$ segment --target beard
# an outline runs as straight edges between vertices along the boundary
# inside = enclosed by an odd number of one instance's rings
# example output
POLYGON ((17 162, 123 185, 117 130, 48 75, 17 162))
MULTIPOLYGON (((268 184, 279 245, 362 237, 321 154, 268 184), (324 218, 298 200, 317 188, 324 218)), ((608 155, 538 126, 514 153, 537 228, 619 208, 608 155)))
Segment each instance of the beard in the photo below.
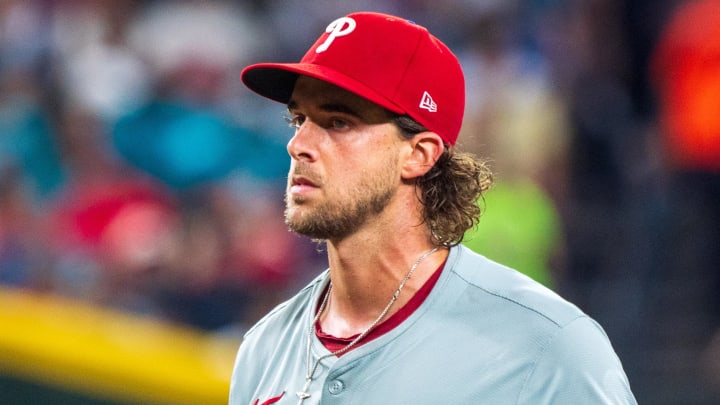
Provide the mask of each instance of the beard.
POLYGON ((303 207, 304 200, 294 200, 286 194, 285 222, 291 231, 319 240, 338 240, 348 236, 353 233, 366 223, 368 219, 379 214, 387 207, 395 193, 397 176, 388 170, 380 170, 376 176, 365 176, 360 183, 344 192, 334 195, 333 199, 324 201, 312 207, 303 207))

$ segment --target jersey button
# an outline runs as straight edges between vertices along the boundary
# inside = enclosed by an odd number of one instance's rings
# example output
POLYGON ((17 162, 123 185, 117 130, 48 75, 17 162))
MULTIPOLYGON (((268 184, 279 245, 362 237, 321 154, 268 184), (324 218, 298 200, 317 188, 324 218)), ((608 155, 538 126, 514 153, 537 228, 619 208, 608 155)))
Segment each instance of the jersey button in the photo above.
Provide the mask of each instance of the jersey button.
POLYGON ((328 389, 331 394, 336 395, 340 394, 344 389, 344 383, 340 380, 333 380, 329 385, 328 389))

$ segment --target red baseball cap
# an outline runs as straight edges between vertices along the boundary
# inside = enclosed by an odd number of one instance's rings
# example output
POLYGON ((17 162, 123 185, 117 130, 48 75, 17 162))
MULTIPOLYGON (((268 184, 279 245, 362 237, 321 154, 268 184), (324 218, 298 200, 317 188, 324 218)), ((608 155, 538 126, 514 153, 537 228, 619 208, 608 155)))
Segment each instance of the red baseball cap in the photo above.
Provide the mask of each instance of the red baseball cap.
POLYGON ((403 18, 374 12, 357 12, 337 19, 329 24, 325 31, 307 52, 299 63, 261 63, 248 66, 241 73, 242 80, 247 87, 265 97, 285 104, 289 101, 296 79, 300 74, 323 80, 363 97, 397 114, 407 114, 428 129, 438 134, 447 144, 454 145, 461 127, 465 102, 465 88, 463 72, 457 58, 450 49, 425 28, 403 18))

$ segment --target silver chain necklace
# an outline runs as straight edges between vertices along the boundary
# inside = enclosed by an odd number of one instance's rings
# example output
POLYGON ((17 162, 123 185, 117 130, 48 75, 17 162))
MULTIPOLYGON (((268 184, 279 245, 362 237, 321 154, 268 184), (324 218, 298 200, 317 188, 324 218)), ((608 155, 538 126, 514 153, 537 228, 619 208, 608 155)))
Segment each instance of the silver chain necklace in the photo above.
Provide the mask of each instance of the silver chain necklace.
POLYGON ((315 326, 326 307, 332 286, 332 281, 329 285, 319 309, 310 326, 307 337, 307 352, 306 363, 307 369, 306 378, 306 382, 302 390, 296 393, 297 397, 299 398, 298 405, 302 405, 305 399, 311 396, 308 392, 309 387, 313 380, 314 375, 321 361, 332 356, 339 356, 347 352, 372 331, 381 321, 387 314, 392 306, 398 298, 402 289, 420 263, 430 255, 439 249, 435 247, 422 255, 414 262, 394 293, 387 305, 377 318, 363 331, 354 339, 345 346, 338 350, 321 356, 312 362, 311 346, 312 336, 315 330, 315 326))

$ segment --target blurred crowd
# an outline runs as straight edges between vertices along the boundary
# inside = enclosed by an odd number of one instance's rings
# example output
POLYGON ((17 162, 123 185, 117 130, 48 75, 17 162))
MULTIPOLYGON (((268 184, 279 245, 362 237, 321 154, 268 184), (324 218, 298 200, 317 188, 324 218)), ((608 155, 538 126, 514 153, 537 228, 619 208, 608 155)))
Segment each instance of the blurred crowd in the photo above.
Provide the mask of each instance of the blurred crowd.
POLYGON ((574 301, 604 325, 622 359, 639 402, 657 404, 717 404, 720 351, 720 253, 720 1, 557 0, 341 1, 0 0, 0 284, 76 297, 95 304, 155 316, 210 331, 241 331, 326 266, 322 246, 288 232, 281 218, 288 157, 284 147, 292 132, 283 121, 283 107, 251 95, 239 82, 240 68, 255 61, 297 61, 329 21, 350 11, 373 10, 401 15, 425 25, 456 52, 466 72, 468 94, 466 120, 458 147, 488 159, 497 183, 482 203, 487 210, 477 230, 470 231, 465 244, 491 258, 521 270, 574 301))

